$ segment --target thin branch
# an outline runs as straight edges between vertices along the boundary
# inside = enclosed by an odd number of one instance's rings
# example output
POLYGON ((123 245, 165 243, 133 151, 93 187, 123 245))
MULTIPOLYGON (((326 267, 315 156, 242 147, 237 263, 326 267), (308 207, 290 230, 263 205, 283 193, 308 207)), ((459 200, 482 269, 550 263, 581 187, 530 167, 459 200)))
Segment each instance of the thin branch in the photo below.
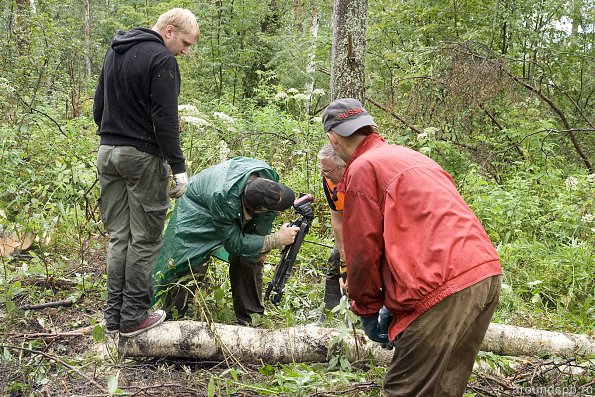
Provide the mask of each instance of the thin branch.
POLYGON ((245 133, 252 135, 261 134, 269 135, 289 141, 294 144, 296 144, 297 143, 295 139, 274 132, 262 131, 255 132, 253 131, 246 131, 245 133))
POLYGON ((522 158, 526 160, 526 156, 525 155, 522 151, 519 145, 515 142, 506 134, 505 130, 500 124, 495 117, 491 112, 487 110, 483 104, 478 105, 491 120, 498 128, 503 134, 506 138, 513 146, 517 152, 522 158))
POLYGON ((417 134, 420 134, 424 132, 409 122, 401 116, 390 110, 386 107, 366 96, 365 99, 374 105, 388 114, 395 118, 417 134))
POLYGON ((557 89, 570 101, 586 123, 595 130, 595 125, 588 117, 584 112, 583 109, 578 104, 566 91, 559 87, 556 83, 552 81, 551 84, 557 89))
MULTIPOLYGON (((553 99, 544 94, 541 90, 528 83, 521 78, 515 75, 510 69, 506 67, 500 62, 479 54, 468 46, 462 47, 458 46, 457 50, 464 49, 468 55, 482 59, 487 62, 496 63, 503 72, 511 79, 539 97, 543 101, 548 104, 551 109, 557 114, 565 130, 568 130, 568 135, 575 150, 587 168, 591 173, 595 173, 595 168, 591 163, 588 157, 581 148, 577 138, 572 130, 569 122, 563 110, 558 107, 554 102, 553 99)), ((543 70, 543 67, 537 63, 533 63, 536 65, 543 70)))
MULTIPOLYGON (((186 391, 199 394, 200 390, 188 387, 178 383, 162 383, 164 384, 159 384, 147 386, 121 386, 120 389, 127 391, 137 390, 128 396, 135 396, 141 394, 146 394, 147 391, 156 390, 167 390, 172 391, 168 388, 174 387, 178 388, 182 388, 186 391)), ((180 392, 178 389, 176 392, 180 392)))
POLYGON ((19 307, 20 310, 39 310, 47 308, 60 307, 69 307, 73 305, 74 301, 71 299, 65 299, 65 300, 49 302, 38 304, 30 304, 24 305, 19 307))
POLYGON ((11 334, 10 337, 17 337, 22 338, 26 340, 39 339, 48 339, 52 340, 59 339, 63 339, 68 337, 72 337, 83 336, 91 334, 93 330, 94 326, 89 326, 79 329, 65 332, 47 333, 37 333, 17 335, 11 334))

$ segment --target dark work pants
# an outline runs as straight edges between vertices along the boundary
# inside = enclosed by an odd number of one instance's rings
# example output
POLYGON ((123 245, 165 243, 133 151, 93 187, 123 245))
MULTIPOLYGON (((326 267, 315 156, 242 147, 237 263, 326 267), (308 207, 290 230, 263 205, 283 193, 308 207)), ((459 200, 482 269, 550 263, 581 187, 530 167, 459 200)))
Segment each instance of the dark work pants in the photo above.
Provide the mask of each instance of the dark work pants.
POLYGON ((241 257, 234 256, 230 258, 230 266, 229 271, 235 316, 239 323, 251 323, 251 314, 264 314, 264 308, 262 300, 263 282, 264 256, 256 262, 251 262, 241 257))
MULTIPOLYGON (((264 267, 264 258, 260 259, 256 262, 249 261, 242 257, 236 256, 230 256, 229 261, 229 272, 234 310, 238 323, 243 324, 251 324, 251 314, 264 314, 264 308, 262 300, 263 271, 264 267)), ((164 305, 164 309, 168 314, 168 318, 173 318, 172 314, 176 311, 178 316, 183 316, 186 312, 188 308, 188 300, 195 292, 197 285, 172 287, 167 291, 164 305)), ((194 268, 194 274, 197 280, 202 280, 208 267, 207 263, 194 268)))
POLYGON ((384 396, 455 397, 463 396, 471 373, 475 358, 479 350, 498 301, 501 284, 501 276, 492 276, 446 298, 419 317, 404 330, 396 341, 394 355, 384 380, 384 396))
POLYGON ((338 247, 334 246, 328 259, 328 266, 326 275, 324 296, 325 310, 331 310, 339 304, 342 295, 339 282, 339 278, 341 277, 340 268, 340 257, 338 247))
POLYGON ((109 242, 107 254, 107 307, 104 314, 108 328, 129 328, 140 324, 148 315, 147 311, 151 304, 152 289, 151 274, 154 260, 161 247, 163 229, 167 210, 169 206, 168 187, 168 166, 163 158, 139 151, 133 147, 101 145, 98 152, 97 167, 100 184, 100 192, 99 207, 104 225, 109 235, 109 242))

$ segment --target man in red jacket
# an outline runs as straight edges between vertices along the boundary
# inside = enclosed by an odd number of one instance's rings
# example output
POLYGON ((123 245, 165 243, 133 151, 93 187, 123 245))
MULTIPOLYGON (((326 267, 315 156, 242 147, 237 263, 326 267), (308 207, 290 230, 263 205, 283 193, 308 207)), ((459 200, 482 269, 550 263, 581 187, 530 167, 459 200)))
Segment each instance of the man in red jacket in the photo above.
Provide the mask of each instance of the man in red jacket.
POLYGON ((348 165, 337 189, 345 193, 345 207, 343 211, 343 233, 352 312, 359 315, 368 338, 380 343, 395 342, 395 353, 384 380, 385 393, 389 396, 463 396, 474 362, 498 301, 502 272, 497 252, 479 221, 460 195, 450 175, 431 159, 411 149, 386 143, 380 135, 373 119, 357 99, 346 98, 333 101, 324 112, 322 120, 324 129, 332 146, 348 165))

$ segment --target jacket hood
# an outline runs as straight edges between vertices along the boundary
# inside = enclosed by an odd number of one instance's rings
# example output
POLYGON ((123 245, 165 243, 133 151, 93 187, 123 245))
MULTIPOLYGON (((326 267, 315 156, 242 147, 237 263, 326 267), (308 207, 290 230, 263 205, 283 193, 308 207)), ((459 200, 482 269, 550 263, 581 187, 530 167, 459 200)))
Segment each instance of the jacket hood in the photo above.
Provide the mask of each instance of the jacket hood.
POLYGON ((112 43, 112 47, 115 52, 119 53, 123 53, 130 49, 133 46, 141 42, 151 41, 155 41, 164 44, 162 37, 156 32, 152 30, 144 28, 136 28, 129 31, 118 31, 112 43))

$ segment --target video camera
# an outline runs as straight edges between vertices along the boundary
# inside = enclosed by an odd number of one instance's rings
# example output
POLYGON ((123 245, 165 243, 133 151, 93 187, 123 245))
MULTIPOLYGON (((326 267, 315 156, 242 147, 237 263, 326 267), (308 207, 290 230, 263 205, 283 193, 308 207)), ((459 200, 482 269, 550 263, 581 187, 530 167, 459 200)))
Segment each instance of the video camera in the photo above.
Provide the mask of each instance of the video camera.
POLYGON ((289 277, 297 256, 314 216, 312 209, 312 204, 314 197, 310 194, 306 194, 294 201, 293 207, 300 217, 292 222, 289 226, 296 226, 300 228, 293 243, 284 247, 281 253, 281 260, 275 271, 272 281, 268 285, 265 295, 266 300, 270 299, 273 304, 277 305, 279 304, 285 288, 286 283, 289 277))

